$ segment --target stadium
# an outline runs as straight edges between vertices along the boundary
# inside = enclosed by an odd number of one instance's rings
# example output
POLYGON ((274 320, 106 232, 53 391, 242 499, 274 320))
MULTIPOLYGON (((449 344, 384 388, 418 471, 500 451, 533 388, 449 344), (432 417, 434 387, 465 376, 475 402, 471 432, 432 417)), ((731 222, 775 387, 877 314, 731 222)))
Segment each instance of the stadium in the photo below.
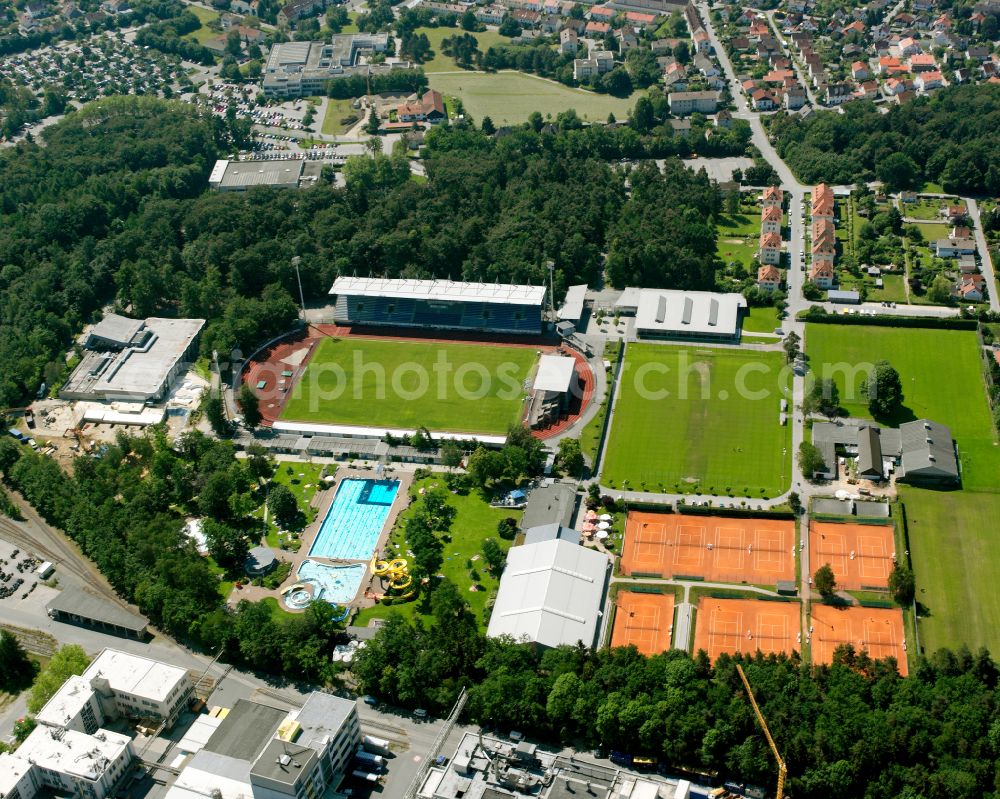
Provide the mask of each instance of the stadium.
POLYGON ((243 369, 242 380, 256 392, 265 424, 284 434, 379 439, 427 430, 433 438, 470 440, 501 446, 511 425, 526 424, 542 439, 559 433, 578 419, 594 391, 594 374, 583 356, 543 333, 544 287, 431 280, 399 280, 341 277, 332 285, 332 321, 288 336, 253 356, 243 369))

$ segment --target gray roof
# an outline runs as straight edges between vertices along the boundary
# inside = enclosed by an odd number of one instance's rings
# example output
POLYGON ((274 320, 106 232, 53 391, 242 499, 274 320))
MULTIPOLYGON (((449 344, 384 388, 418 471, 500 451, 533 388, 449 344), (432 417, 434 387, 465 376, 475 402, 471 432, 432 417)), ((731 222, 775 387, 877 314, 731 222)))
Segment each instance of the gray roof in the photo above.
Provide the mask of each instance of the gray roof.
POLYGON ((558 318, 562 320, 567 320, 575 322, 579 320, 583 313, 587 288, 587 284, 579 284, 568 287, 564 302, 558 311, 558 318))
POLYGON ((828 301, 835 302, 856 303, 860 302, 860 292, 853 290, 840 290, 830 289, 828 292, 828 301))
POLYGON ((574 529, 562 526, 557 523, 552 523, 531 528, 526 530, 523 543, 525 545, 533 544, 550 540, 564 540, 576 544, 580 544, 580 532, 574 529))
POLYGON ((855 515, 864 518, 888 518, 890 515, 890 507, 888 503, 883 502, 858 500, 854 502, 855 515))
POLYGON ((63 590, 46 605, 46 611, 64 613, 138 632, 144 631, 148 624, 148 618, 131 612, 78 588, 69 587, 63 590))
POLYGON ((298 741, 321 752, 323 748, 322 739, 328 737, 333 740, 356 711, 356 705, 354 701, 321 692, 312 692, 307 698, 296 719, 303 729, 298 741))
POLYGON ((305 162, 301 159, 227 161, 217 185, 221 188, 235 189, 256 186, 286 187, 293 188, 298 186, 305 162))
POLYGON ((878 428, 874 426, 864 426, 858 429, 858 472, 863 475, 877 475, 880 479, 883 475, 882 454, 881 442, 878 428))
POLYGON ((248 554, 245 563, 246 569, 257 571, 269 568, 275 563, 276 557, 270 548, 263 546, 258 546, 251 549, 248 554))
POLYGON ((595 646, 610 559, 605 554, 562 540, 550 540, 534 544, 514 547, 510 550, 490 620, 487 634, 491 637, 509 635, 519 640, 525 637, 530 641, 551 647, 576 644, 581 641, 588 646, 595 646))
POLYGON ((311 747, 272 738, 251 768, 251 783, 255 777, 287 785, 293 785, 309 773, 317 757, 317 753, 311 747))
POLYGON ((113 313, 106 315, 103 319, 93 326, 88 337, 87 346, 91 346, 91 338, 98 338, 117 343, 121 346, 126 346, 144 326, 144 321, 126 317, 113 313))
POLYGON ((549 486, 543 486, 532 490, 529 495, 521 522, 521 528, 525 530, 553 523, 557 523, 568 527, 571 523, 576 504, 576 484, 554 483, 549 486))
POLYGON ((204 750, 240 760, 251 761, 255 759, 275 733, 278 727, 288 715, 287 711, 245 699, 238 699, 226 717, 205 744, 204 750))
POLYGON ((641 289, 635 323, 636 330, 691 336, 708 335, 713 336, 728 335, 735 336, 739 329, 740 309, 747 307, 747 301, 741 294, 651 289, 641 289))
POLYGON ((954 444, 949 428, 927 419, 922 419, 900 425, 902 469, 903 476, 907 477, 947 479, 958 479, 959 473, 954 444))
POLYGON ((840 500, 828 498, 818 498, 813 500, 812 507, 813 514, 838 515, 847 516, 852 515, 850 502, 846 500, 840 500))

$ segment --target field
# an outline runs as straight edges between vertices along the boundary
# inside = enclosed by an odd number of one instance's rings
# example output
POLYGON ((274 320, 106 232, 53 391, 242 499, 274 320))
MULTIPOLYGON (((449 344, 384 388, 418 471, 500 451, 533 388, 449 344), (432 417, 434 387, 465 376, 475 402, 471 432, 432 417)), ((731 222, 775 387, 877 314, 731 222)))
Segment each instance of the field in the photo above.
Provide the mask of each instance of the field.
POLYGON ((620 590, 615 601, 616 606, 611 644, 612 648, 634 645, 640 653, 647 655, 655 655, 670 649, 674 614, 675 599, 672 594, 649 593, 620 590))
POLYGON ((742 328, 743 332, 773 334, 773 331, 782 325, 778 319, 777 310, 773 307, 768 306, 766 307, 754 307, 749 309, 749 314, 744 318, 742 328))
POLYGON ((629 344, 611 426, 602 483, 613 488, 659 491, 770 497, 787 490, 790 477, 791 430, 779 425, 780 399, 786 396, 781 384, 785 361, 781 353, 683 347, 654 344, 629 344))
POLYGON ((537 360, 535 348, 525 347, 354 338, 344 339, 322 339, 283 411, 283 419, 323 423, 413 429, 423 426, 430 430, 463 433, 501 434, 518 421, 523 399, 523 384, 537 360))
POLYGON ((721 654, 754 653, 759 650, 763 653, 791 653, 800 649, 800 605, 796 602, 785 602, 704 597, 698 602, 694 651, 705 650, 712 662, 721 654))
POLYGON ((348 99, 337 100, 330 98, 322 123, 322 133, 329 135, 340 135, 346 132, 351 125, 343 125, 340 120, 352 116, 360 118, 361 111, 352 108, 352 100, 348 99))
POLYGON ((203 45, 210 39, 220 36, 222 32, 214 30, 209 27, 209 23, 217 21, 221 16, 218 12, 197 6, 189 5, 185 9, 197 16, 201 23, 201 27, 194 31, 185 38, 193 39, 203 45))
POLYGON ((842 644, 852 644, 857 652, 865 649, 873 659, 896 657, 899 672, 903 677, 908 674, 907 650, 903 647, 904 639, 903 616, 901 608, 885 609, 833 606, 820 603, 812 603, 810 611, 810 621, 814 631, 811 643, 812 661, 814 665, 831 663, 835 649, 842 644))
POLYGON ((742 213, 734 216, 726 215, 720 215, 716 225, 717 235, 717 254, 726 265, 733 261, 737 261, 748 267, 753 263, 755 253, 758 249, 760 233, 759 213, 742 213))
POLYGON ((652 513, 632 511, 628 515, 620 565, 622 574, 634 576, 655 576, 678 579, 696 577, 712 582, 743 583, 774 586, 778 580, 791 580, 795 578, 796 563, 793 555, 795 531, 793 521, 652 513))
POLYGON ((532 75, 510 71, 492 73, 464 72, 429 74, 430 87, 439 91, 447 98, 453 96, 460 97, 467 112, 478 122, 488 115, 496 125, 524 123, 533 111, 552 116, 573 108, 580 118, 591 121, 604 121, 612 112, 618 120, 626 120, 634 103, 634 98, 618 98, 570 87, 532 75))
POLYGON ((963 471, 963 487, 974 490, 996 490, 1000 457, 987 400, 976 334, 970 331, 873 327, 853 325, 809 324, 806 331, 806 349, 814 375, 821 378, 825 368, 838 384, 842 406, 852 417, 871 418, 860 390, 867 371, 856 367, 886 358, 899 372, 904 392, 904 406, 894 419, 881 420, 893 425, 910 420, 925 417, 949 426, 957 443, 963 471), (853 374, 850 386, 845 385, 849 374, 853 374))
MULTIPOLYGON (((485 611, 487 601, 495 592, 499 583, 487 571, 481 557, 482 544, 486 538, 492 538, 506 551, 512 543, 497 536, 497 526, 502 519, 510 517, 519 520, 522 512, 518 510, 492 508, 478 493, 449 494, 448 503, 457 509, 449 533, 451 539, 444 547, 444 560, 440 573, 453 582, 467 600, 484 631, 488 621, 485 611), (474 584, 478 586, 476 591, 471 590, 474 584), (472 571, 467 565, 472 560, 472 571)), ((384 618, 391 612, 398 612, 409 618, 420 615, 421 600, 391 606, 379 605, 362 611, 354 623, 365 627, 371 619, 384 618)), ((393 552, 405 558, 407 547, 404 538, 405 521, 411 510, 406 510, 401 514, 392 532, 384 555, 388 556, 393 552)), ((439 478, 433 477, 413 483, 410 495, 416 495, 420 489, 443 484, 439 478)), ((431 619, 428 608, 426 619, 431 619)))
MULTIPOLYGON (((430 43, 431 48, 434 52, 434 57, 421 66, 426 74, 455 71, 462 71, 451 57, 446 55, 442 51, 442 41, 446 38, 462 35, 469 32, 457 28, 441 27, 433 28, 426 27, 415 29, 414 34, 426 34, 430 43)), ((509 44, 510 40, 495 31, 471 32, 478 41, 479 50, 484 53, 492 46, 496 45, 509 44)))
POLYGON ((919 628, 920 642, 928 655, 941 647, 954 648, 965 643, 973 650, 986 645, 994 655, 1000 652, 1000 592, 996 591, 1000 576, 1000 559, 995 540, 996 521, 1000 516, 1000 494, 988 493, 951 492, 945 493, 907 487, 901 492, 908 523, 910 553, 917 586, 916 600, 921 606, 919 628))
POLYGON ((837 589, 860 590, 879 588, 888 589, 888 577, 893 565, 892 557, 895 553, 894 530, 891 525, 846 524, 811 521, 809 534, 810 562, 814 570, 825 564, 830 564, 835 576, 837 589))

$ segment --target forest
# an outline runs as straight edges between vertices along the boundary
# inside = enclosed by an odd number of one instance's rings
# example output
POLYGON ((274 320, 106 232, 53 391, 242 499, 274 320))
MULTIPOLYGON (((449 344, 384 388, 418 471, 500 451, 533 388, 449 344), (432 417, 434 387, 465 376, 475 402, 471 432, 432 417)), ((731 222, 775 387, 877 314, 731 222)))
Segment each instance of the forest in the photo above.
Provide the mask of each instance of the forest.
POLYGON ((633 198, 629 199, 617 159, 661 157, 674 153, 674 140, 623 126, 585 126, 569 111, 547 126, 542 119, 493 137, 467 124, 437 127, 425 136, 427 183, 413 181, 405 154, 353 159, 344 167, 345 188, 324 181, 304 192, 283 192, 262 188, 244 194, 207 192, 207 177, 216 158, 241 146, 249 134, 244 122, 209 117, 180 102, 133 97, 101 99, 44 131, 45 146, 24 142, 0 155, 0 363, 0 408, 20 406, 44 382, 56 386, 65 374, 65 354, 79 330, 109 304, 138 317, 157 315, 207 318, 202 352, 251 351, 257 344, 289 328, 295 319, 297 290, 291 258, 299 255, 307 300, 323 298, 338 273, 542 283, 547 279, 546 259, 556 262, 557 296, 568 284, 598 280, 605 251, 616 284, 708 289, 714 287, 716 263, 712 217, 721 212, 722 194, 703 172, 695 174, 669 156, 661 172, 649 161, 631 170, 633 198))
POLYGON ((772 119, 770 133, 779 154, 802 182, 848 184, 877 179, 886 183, 890 189, 920 189, 926 181, 940 184, 946 192, 976 195, 1000 194, 1000 150, 997 146, 997 131, 1000 127, 1000 85, 952 86, 881 112, 872 102, 853 102, 841 108, 842 113, 817 113, 804 120, 794 114, 779 113, 772 119))
MULTIPOLYGON (((362 690, 406 707, 431 707, 444 715, 462 685, 470 688, 465 713, 469 720, 505 732, 515 728, 564 746, 599 747, 656 757, 669 773, 685 772, 716 784, 730 778, 773 789, 776 773, 773 758, 753 715, 731 657, 722 655, 713 666, 702 651, 693 656, 677 650, 646 658, 631 647, 593 651, 583 647, 545 650, 481 635, 464 599, 453 585, 443 580, 430 599, 434 623, 410 622, 393 613, 375 639, 356 657, 352 670, 362 690)), ((892 660, 875 662, 846 644, 838 650, 832 666, 809 667, 796 656, 760 656, 743 660, 756 697, 789 768, 788 794, 799 799, 968 799, 997 796, 1000 721, 997 717, 997 668, 986 651, 942 651, 918 661, 909 678, 900 678, 892 660)))

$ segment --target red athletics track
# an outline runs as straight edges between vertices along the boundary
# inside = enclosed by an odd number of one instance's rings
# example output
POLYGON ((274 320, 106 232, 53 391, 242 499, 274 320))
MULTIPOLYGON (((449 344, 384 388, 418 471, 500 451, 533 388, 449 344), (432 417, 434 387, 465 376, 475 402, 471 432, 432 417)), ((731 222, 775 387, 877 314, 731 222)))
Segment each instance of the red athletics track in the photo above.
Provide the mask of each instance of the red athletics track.
POLYGON ((545 352, 557 352, 571 356, 576 360, 581 389, 579 397, 572 400, 569 414, 552 426, 532 431, 537 438, 546 439, 562 432, 576 422, 593 397, 595 381, 592 369, 582 354, 568 347, 560 347, 544 339, 494 334, 473 334, 461 331, 428 331, 425 336, 414 330, 401 331, 395 328, 367 328, 355 332, 351 327, 329 324, 309 325, 305 336, 294 340, 286 340, 260 352, 246 367, 242 379, 258 394, 264 426, 269 426, 279 419, 292 388, 307 367, 318 342, 325 337, 342 338, 381 339, 420 342, 457 342, 486 345, 500 343, 506 346, 528 347, 545 352), (256 388, 263 381, 264 389, 256 388))

